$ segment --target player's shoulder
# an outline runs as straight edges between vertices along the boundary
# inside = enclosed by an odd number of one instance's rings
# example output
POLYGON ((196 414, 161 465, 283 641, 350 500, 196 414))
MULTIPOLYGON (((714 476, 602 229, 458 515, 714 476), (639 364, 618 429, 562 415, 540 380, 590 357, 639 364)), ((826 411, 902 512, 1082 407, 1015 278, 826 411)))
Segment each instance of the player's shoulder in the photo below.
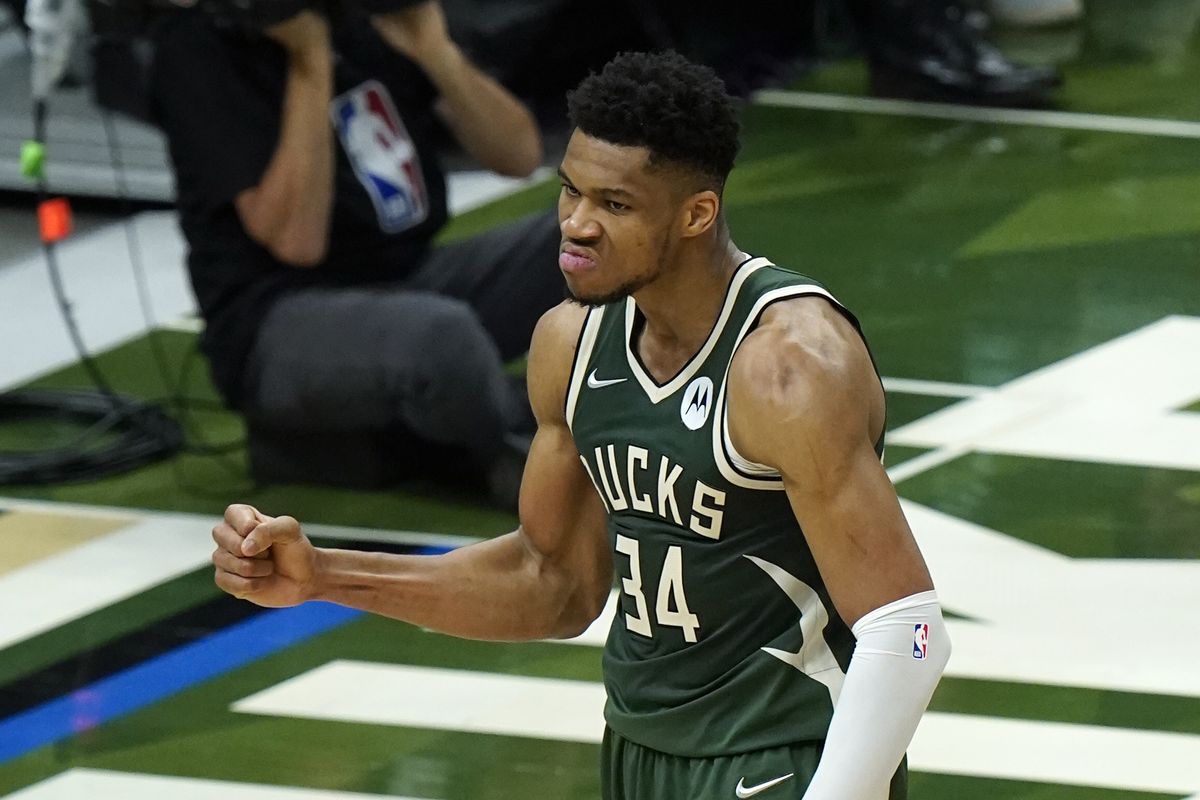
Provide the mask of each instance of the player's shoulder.
POLYGON ((544 352, 548 356, 555 359, 565 356, 572 360, 580 334, 588 313, 587 308, 571 301, 564 301, 544 312, 537 324, 533 333, 530 351, 532 357, 536 351, 544 352))
POLYGON ((790 405, 816 397, 835 401, 860 390, 874 379, 874 371, 860 334, 844 313, 834 303, 820 295, 808 295, 779 301, 766 307, 758 323, 739 345, 730 368, 730 392, 746 397, 751 396, 768 405, 790 405))
POLYGON ((565 301, 543 313, 535 328, 529 350, 527 374, 531 400, 540 422, 563 408, 580 335, 589 309, 569 301, 565 301))

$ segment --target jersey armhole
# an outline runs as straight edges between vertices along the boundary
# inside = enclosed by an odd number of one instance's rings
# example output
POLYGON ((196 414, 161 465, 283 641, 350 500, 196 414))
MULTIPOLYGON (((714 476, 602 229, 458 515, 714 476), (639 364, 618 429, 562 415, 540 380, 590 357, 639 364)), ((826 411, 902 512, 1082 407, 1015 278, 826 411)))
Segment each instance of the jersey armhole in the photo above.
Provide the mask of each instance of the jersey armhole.
POLYGON ((573 421, 587 366, 591 360, 591 355, 596 342, 605 307, 590 308, 580 332, 565 400, 564 414, 568 428, 573 433, 573 421))
POLYGON ((735 341, 721 386, 717 401, 719 419, 713 426, 713 450, 716 463, 723 476, 735 485, 750 489, 782 491, 784 487, 782 477, 775 468, 751 461, 738 452, 729 433, 727 383, 732 362, 742 341, 757 325, 766 308, 776 302, 806 296, 819 296, 824 298, 849 319, 862 336, 856 319, 835 297, 821 286, 813 285, 799 285, 783 287, 767 292, 757 299, 735 341))

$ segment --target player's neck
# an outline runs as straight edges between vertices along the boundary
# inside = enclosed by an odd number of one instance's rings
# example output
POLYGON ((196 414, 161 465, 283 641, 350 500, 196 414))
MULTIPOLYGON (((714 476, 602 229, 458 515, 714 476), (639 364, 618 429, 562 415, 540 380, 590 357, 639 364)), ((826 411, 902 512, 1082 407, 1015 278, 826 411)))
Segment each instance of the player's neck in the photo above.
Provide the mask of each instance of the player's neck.
POLYGON ((641 338, 644 347, 638 347, 649 361, 661 361, 652 355, 659 353, 664 371, 672 371, 675 361, 685 362, 703 346, 720 312, 732 274, 739 264, 747 258, 726 234, 691 250, 679 253, 674 264, 652 283, 635 293, 634 300, 647 322, 641 338))

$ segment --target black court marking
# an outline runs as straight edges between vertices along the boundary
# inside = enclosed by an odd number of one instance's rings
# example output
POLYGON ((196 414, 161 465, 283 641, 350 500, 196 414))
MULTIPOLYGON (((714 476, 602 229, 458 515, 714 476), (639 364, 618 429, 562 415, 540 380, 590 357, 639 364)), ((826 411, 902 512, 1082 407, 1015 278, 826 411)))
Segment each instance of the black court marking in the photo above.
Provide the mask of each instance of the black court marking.
MULTIPOLYGON (((250 618, 263 611, 258 606, 223 595, 113 640, 101 646, 59 661, 0 687, 0 720, 30 709, 205 637, 250 618)), ((433 549, 425 546, 340 540, 335 545, 342 549, 372 550, 403 554, 429 554, 433 549)))

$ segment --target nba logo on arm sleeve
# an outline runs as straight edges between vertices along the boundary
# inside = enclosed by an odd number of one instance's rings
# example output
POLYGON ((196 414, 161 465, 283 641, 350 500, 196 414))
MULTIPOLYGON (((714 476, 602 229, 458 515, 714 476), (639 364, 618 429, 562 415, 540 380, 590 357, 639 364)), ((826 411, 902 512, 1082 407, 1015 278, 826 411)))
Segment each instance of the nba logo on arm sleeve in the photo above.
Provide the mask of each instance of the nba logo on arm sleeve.
POLYGON ((929 628, 928 624, 915 624, 914 629, 913 658, 919 660, 924 660, 927 656, 929 632, 929 628))

